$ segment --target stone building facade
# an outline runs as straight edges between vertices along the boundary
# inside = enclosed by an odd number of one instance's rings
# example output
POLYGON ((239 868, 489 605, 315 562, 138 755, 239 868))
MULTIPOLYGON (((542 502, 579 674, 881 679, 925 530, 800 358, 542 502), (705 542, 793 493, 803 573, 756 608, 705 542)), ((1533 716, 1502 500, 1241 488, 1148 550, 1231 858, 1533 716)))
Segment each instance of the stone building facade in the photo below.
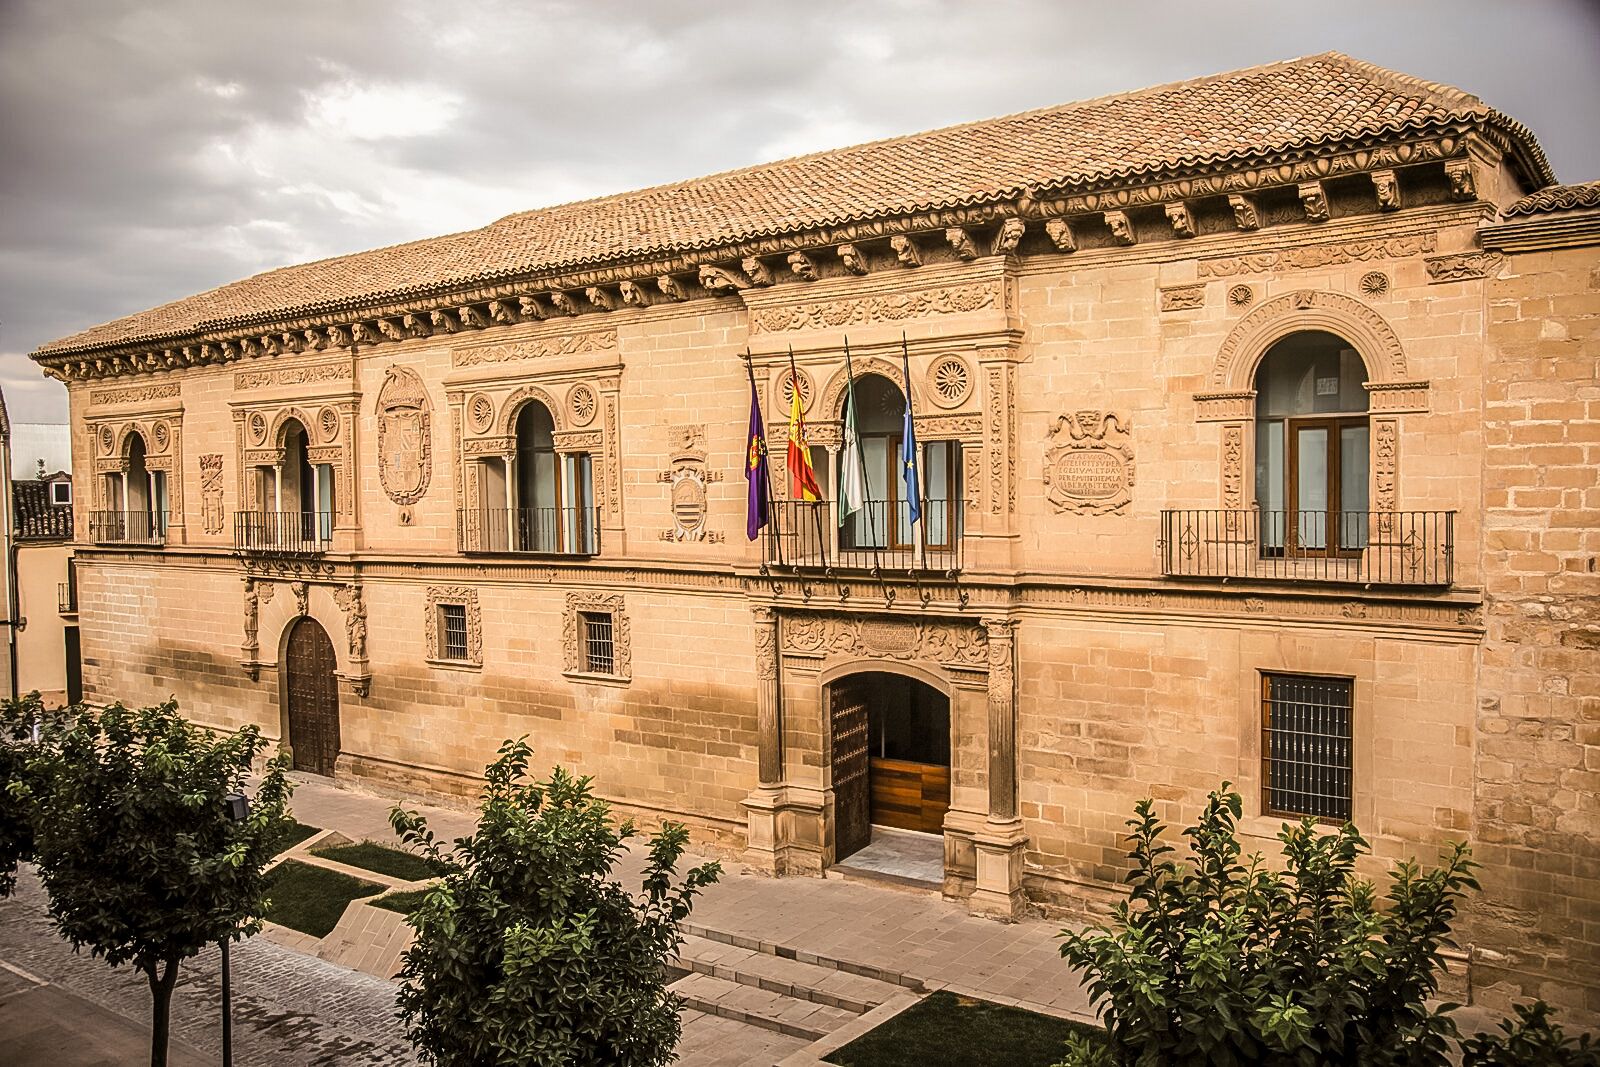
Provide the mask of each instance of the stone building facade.
POLYGON ((1224 779, 1245 795, 1248 847, 1270 850, 1285 815, 1355 820, 1374 844, 1371 869, 1467 837, 1488 865, 1459 971, 1481 1000, 1536 993, 1584 1012, 1600 1011, 1596 729, 1597 463, 1596 208, 1590 187, 1558 187, 1532 133, 1467 94, 1331 54, 506 218, 480 231, 277 271, 67 338, 33 354, 71 392, 79 515, 78 594, 88 695, 150 701, 177 690, 195 719, 222 727, 254 722, 289 746, 299 767, 417 792, 467 794, 501 738, 528 735, 543 760, 580 766, 622 809, 675 818, 775 874, 816 875, 895 825, 942 835, 944 893, 1003 918, 1031 899, 1081 914, 1112 900, 1125 867, 1123 822, 1143 795, 1179 826, 1224 779), (836 496, 847 403, 856 403, 870 503, 859 513, 791 501, 781 459, 796 391, 827 497, 836 496), (746 540, 746 428, 753 389, 764 414, 774 469, 773 525, 746 540), (912 524, 896 461, 908 402, 922 466, 922 520, 912 524))

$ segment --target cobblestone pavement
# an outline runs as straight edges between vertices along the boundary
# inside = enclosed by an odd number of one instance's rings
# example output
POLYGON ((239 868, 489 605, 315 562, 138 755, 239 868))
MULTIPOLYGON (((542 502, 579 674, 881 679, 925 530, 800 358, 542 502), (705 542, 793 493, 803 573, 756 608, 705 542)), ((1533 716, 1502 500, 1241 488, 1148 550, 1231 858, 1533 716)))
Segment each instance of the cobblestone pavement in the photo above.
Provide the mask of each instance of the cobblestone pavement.
MULTIPOLYGON (((254 937, 230 949, 235 1063, 289 1067, 394 1067, 418 1063, 394 1016, 394 985, 254 937)), ((113 969, 100 960, 76 952, 55 933, 48 920, 44 893, 34 874, 25 867, 13 896, 0 902, 0 959, 106 1008, 147 1029, 151 996, 143 976, 129 967, 113 969)), ((172 1007, 173 1034, 199 1051, 220 1055, 220 955, 214 948, 184 963, 172 1007)))

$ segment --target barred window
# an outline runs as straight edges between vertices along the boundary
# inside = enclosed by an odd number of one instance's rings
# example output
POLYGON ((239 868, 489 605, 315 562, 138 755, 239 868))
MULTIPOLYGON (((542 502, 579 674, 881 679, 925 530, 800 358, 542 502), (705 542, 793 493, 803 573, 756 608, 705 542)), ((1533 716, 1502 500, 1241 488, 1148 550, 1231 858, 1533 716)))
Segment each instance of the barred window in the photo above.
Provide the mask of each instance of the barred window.
POLYGON ((443 658, 450 660, 467 660, 468 653, 467 607, 463 604, 439 604, 439 629, 441 637, 441 647, 443 658))
POLYGON ((1263 808, 1268 815, 1309 816, 1325 820, 1347 821, 1351 816, 1353 682, 1347 679, 1263 673, 1262 742, 1263 778, 1263 808))
POLYGON ((609 612, 579 612, 579 620, 582 632, 585 669, 588 673, 605 674, 615 674, 615 658, 613 634, 613 619, 609 612))

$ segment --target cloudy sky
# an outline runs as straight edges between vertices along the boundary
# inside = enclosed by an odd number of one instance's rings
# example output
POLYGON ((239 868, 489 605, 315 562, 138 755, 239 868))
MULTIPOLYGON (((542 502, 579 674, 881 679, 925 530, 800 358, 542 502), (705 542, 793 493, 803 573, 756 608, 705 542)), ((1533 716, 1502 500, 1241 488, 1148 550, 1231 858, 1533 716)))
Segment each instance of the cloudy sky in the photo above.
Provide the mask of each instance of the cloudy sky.
POLYGON ((0 380, 14 421, 66 421, 65 389, 39 375, 24 353, 65 334, 276 266, 473 227, 518 210, 654 184, 785 156, 1333 49, 1469 90, 1534 128, 1564 182, 1600 178, 1600 143, 1593 116, 1600 93, 1600 4, 1592 0, 1373 0, 1330 4, 1147 2, 843 2, 651 3, 375 0, 0 0, 0 380))

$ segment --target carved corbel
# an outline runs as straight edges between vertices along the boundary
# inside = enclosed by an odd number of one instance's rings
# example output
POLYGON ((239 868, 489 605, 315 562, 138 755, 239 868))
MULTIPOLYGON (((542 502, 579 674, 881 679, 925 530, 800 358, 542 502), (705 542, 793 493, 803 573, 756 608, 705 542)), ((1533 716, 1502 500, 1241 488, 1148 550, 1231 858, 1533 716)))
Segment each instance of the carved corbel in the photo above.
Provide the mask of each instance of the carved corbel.
POLYGON ((430 320, 433 327, 442 330, 447 334, 455 334, 460 328, 459 323, 452 317, 448 311, 441 309, 430 311, 430 320))
POLYGON ((1470 201, 1476 198, 1475 180, 1471 162, 1467 160, 1452 160, 1445 163, 1445 170, 1450 183, 1450 197, 1458 201, 1470 201))
POLYGON ((619 283, 619 290, 622 303, 627 306, 634 307, 646 307, 650 305, 644 288, 634 281, 626 280, 619 283))
POLYGON ((1019 217, 1007 217, 1003 222, 996 236, 991 248, 991 255, 1010 255, 1016 251, 1026 230, 1026 223, 1019 217))
POLYGON ((807 254, 798 251, 789 254, 786 261, 790 270, 795 276, 804 281, 815 281, 818 277, 815 264, 807 254))
POLYGON ((765 287, 772 285, 774 280, 771 270, 758 257, 750 256, 744 258, 741 262, 741 268, 747 275, 754 286, 765 287))
POLYGON ((662 275, 657 278, 657 287, 669 299, 676 302, 681 302, 687 299, 687 294, 681 283, 671 275, 662 275))
MULTIPOLYGON (((303 331, 304 345, 305 350, 314 351, 324 349, 326 342, 324 336, 318 331, 314 329, 307 329, 303 331)), ((188 355, 187 348, 184 355, 188 355)))
POLYGON ((223 341, 221 344, 221 351, 222 359, 226 362, 236 361, 241 355, 240 350, 234 342, 230 341, 223 341))
POLYGON ((1250 231, 1258 230, 1260 226, 1260 217, 1254 198, 1237 194, 1230 194, 1227 199, 1234 213, 1236 224, 1241 230, 1250 231))
POLYGON ((585 297, 597 309, 608 312, 616 309, 617 299, 607 290, 598 286, 592 286, 585 289, 585 297))
POLYGON ((870 271, 865 257, 853 243, 845 243, 837 246, 837 254, 842 264, 849 273, 860 276, 865 275, 870 271))
POLYGON ((902 266, 908 268, 915 268, 920 266, 922 262, 920 254, 913 239, 906 235, 896 235, 890 238, 890 245, 896 256, 897 262, 902 266))
POLYGON ((737 292, 749 286, 730 271, 710 264, 700 265, 698 276, 699 283, 713 294, 724 295, 737 292))
POLYGON ((1320 181, 1311 181, 1298 184, 1298 195, 1303 205, 1307 222, 1324 222, 1330 218, 1330 210, 1326 194, 1320 181))
POLYGON ((1050 218, 1045 223, 1045 232, 1058 251, 1065 253, 1071 253, 1078 249, 1068 221, 1063 218, 1050 218))
POLYGON ((1106 211, 1104 215, 1105 221, 1116 243, 1126 246, 1133 246, 1137 240, 1137 235, 1127 214, 1121 211, 1106 211))
MULTIPOLYGON (((214 361, 217 356, 217 348, 209 343, 205 343, 200 346, 199 353, 199 361, 203 363, 209 363, 214 361)), ((120 369, 121 363, 120 357, 115 357, 113 361, 113 369, 120 369)))
MULTIPOLYGON (((258 358, 261 354, 261 347, 258 340, 253 337, 246 337, 240 339, 239 343, 242 354, 249 358, 258 358)), ((150 361, 153 366, 156 360, 153 353, 150 361)))
POLYGON ((1402 207, 1396 174, 1393 170, 1377 170, 1370 173, 1377 200, 1377 205, 1380 211, 1392 211, 1402 207))
POLYGON ((399 323, 392 319, 380 318, 377 322, 378 327, 383 336, 390 341, 397 342, 403 341, 406 335, 399 323))
POLYGON ((379 338, 375 331, 363 322, 355 322, 352 327, 352 336, 355 343, 368 344, 379 344, 379 338))
POLYGON ((407 335, 413 338, 425 339, 431 336, 432 327, 429 321, 421 316, 408 312, 401 320, 401 324, 407 335))
POLYGON ((483 316, 474 305, 467 304, 456 310, 462 328, 483 329, 488 325, 483 316))
POLYGON ((548 299, 556 311, 571 316, 578 316, 581 310, 572 296, 564 291, 553 290, 548 293, 548 299))
MULTIPOLYGON (((178 353, 171 349, 164 349, 160 355, 166 368, 174 368, 180 365, 181 359, 178 353)), ((276 340, 268 336, 262 338, 263 348, 270 355, 278 355, 278 348, 276 340)))
POLYGON ((1179 238, 1192 238, 1196 236, 1196 231, 1192 214, 1186 202, 1180 201, 1164 205, 1164 211, 1172 227, 1175 236, 1179 238))
POLYGON ((518 298, 518 310, 523 318, 530 321, 539 321, 546 318, 545 310, 533 295, 523 295, 518 298))
POLYGON ((960 227, 948 227, 945 232, 945 237, 957 258, 966 261, 977 259, 978 251, 967 231, 960 227))
POLYGON ((327 335, 330 344, 337 348, 348 347, 351 343, 350 333, 347 327, 340 325, 332 325, 327 328, 327 335))
POLYGON ((520 321, 516 309, 512 307, 509 301, 496 299, 489 301, 487 308, 490 320, 499 325, 513 325, 520 321))

